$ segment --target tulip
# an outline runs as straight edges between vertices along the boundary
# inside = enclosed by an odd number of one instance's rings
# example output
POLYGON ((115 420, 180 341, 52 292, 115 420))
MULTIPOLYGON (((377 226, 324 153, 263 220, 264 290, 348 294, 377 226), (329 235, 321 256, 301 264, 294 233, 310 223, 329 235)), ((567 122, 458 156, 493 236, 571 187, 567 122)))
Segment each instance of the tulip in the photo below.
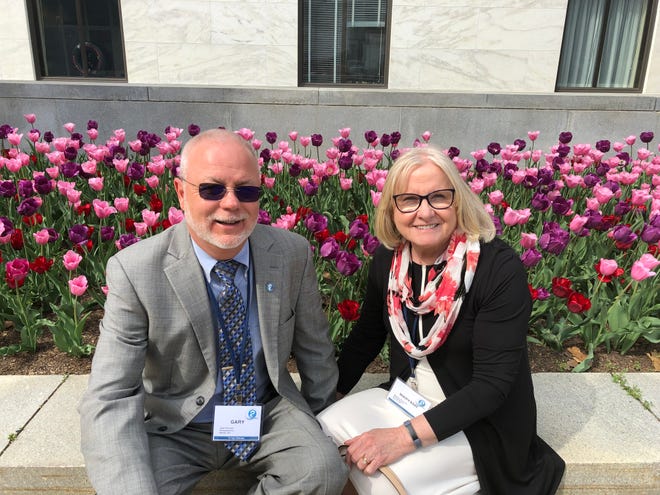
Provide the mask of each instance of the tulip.
POLYGON ((82 260, 82 256, 71 250, 68 250, 63 257, 63 263, 65 267, 68 271, 76 270, 82 260))
POLYGON ((68 281, 69 288, 71 293, 76 296, 82 296, 86 291, 88 287, 88 282, 84 274, 74 278, 68 281))

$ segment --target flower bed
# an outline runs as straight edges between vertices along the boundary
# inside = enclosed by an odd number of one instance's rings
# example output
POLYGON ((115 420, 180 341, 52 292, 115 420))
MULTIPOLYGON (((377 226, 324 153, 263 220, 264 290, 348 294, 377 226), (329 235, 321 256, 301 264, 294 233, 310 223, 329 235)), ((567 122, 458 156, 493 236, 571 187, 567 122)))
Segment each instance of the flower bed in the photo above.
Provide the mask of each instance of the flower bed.
MULTIPOLYGON (((527 270, 534 304, 529 339, 559 348, 568 339, 581 338, 588 354, 577 370, 589 368, 594 349, 602 344, 625 353, 639 338, 660 342, 660 292, 654 270, 658 263, 660 235, 660 156, 649 148, 655 136, 650 131, 613 143, 571 144, 572 134, 562 131, 555 146, 546 151, 533 149, 538 132, 528 132, 526 138, 504 146, 493 143, 465 154, 453 147, 445 149, 474 191, 482 197, 503 238, 519 252, 527 270)), ((7 124, 0 126, 0 251, 5 285, 0 293, 0 313, 20 334, 22 343, 0 348, 0 355, 33 350, 47 328, 59 349, 74 355, 89 355, 94 347, 83 344, 82 333, 87 315, 104 304, 104 264, 113 253, 183 220, 171 182, 177 171, 184 130, 169 125, 161 135, 143 130, 131 141, 120 128, 100 140, 97 123, 89 120, 84 136, 69 122, 61 136, 37 130, 35 115, 25 115, 28 126, 22 130, 7 124)), ((369 225, 391 162, 406 149, 398 132, 384 134, 368 131, 356 139, 347 127, 330 139, 291 131, 284 140, 272 131, 259 140, 249 128, 236 131, 250 142, 261 163, 263 191, 259 221, 298 232, 310 240, 314 250, 318 278, 335 343, 340 346, 358 315, 370 258, 379 243, 369 225)), ((406 145, 420 147, 432 141, 432 133, 426 132, 406 145)), ((201 130, 190 124, 186 132, 193 136, 201 130)))

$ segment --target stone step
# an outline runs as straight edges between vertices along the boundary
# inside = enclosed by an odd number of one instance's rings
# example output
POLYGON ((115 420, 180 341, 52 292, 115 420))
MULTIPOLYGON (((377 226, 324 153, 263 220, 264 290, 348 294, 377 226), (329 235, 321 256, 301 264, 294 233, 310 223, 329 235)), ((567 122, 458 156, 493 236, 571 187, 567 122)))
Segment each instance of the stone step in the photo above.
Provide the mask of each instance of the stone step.
MULTIPOLYGON (((643 400, 652 402, 649 412, 606 373, 540 373, 533 376, 538 407, 539 434, 566 460, 567 470, 559 490, 559 495, 657 495, 660 491, 660 450, 657 446, 660 435, 660 373, 629 373, 624 376, 629 385, 638 387, 643 400)), ((94 494, 87 479, 79 446, 80 441, 79 420, 76 407, 86 386, 87 376, 0 376, 0 495, 24 495, 30 493, 55 495, 94 494)), ((240 472, 210 473, 195 489, 194 494, 244 494, 251 480, 240 472)), ((365 375, 355 390, 361 390, 385 381, 386 374, 365 375)))

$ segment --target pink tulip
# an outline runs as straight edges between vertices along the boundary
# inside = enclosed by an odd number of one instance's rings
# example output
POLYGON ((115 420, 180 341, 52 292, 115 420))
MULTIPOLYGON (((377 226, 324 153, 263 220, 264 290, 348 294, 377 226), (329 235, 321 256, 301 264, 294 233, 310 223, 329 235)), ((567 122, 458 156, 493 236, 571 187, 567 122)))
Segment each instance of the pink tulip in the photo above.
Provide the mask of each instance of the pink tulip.
POLYGON ((610 201, 615 194, 608 187, 596 186, 593 191, 595 197, 599 204, 603 205, 610 201))
POLYGON ((71 250, 68 250, 63 257, 63 263, 66 269, 70 271, 76 270, 82 260, 82 256, 71 250))
POLYGON ((262 141, 258 139, 253 139, 251 142, 252 148, 256 151, 257 151, 261 148, 262 144, 262 141))
POLYGON ((646 190, 634 189, 631 195, 631 203, 636 206, 641 206, 645 204, 651 197, 650 193, 646 190))
POLYGON ((576 234, 580 234, 588 221, 590 217, 585 216, 575 215, 571 221, 569 225, 570 230, 576 234))
POLYGON ((300 144, 304 147, 308 147, 311 142, 311 136, 302 136, 300 139, 300 144))
POLYGON ((254 132, 251 130, 247 128, 242 128, 234 132, 236 132, 239 136, 240 136, 247 141, 251 141, 252 140, 254 136, 254 132))
POLYGON ((47 229, 42 229, 32 234, 35 239, 35 240, 38 245, 43 245, 47 244, 50 238, 50 235, 47 229))
POLYGON ((631 275, 632 279, 639 282, 656 275, 656 273, 652 271, 641 262, 639 261, 635 261, 631 269, 631 275))
POLYGON ((616 260, 600 258, 599 266, 599 270, 602 275, 607 276, 614 274, 618 267, 616 260))
POLYGON ((625 146, 625 144, 620 142, 616 142, 612 144, 612 149, 616 152, 618 153, 622 151, 625 146))
POLYGON ((651 155, 651 151, 645 148, 639 148, 637 152, 637 156, 640 160, 644 160, 648 159, 651 155))
POLYGON ((28 140, 33 143, 35 143, 39 140, 40 136, 39 130, 33 129, 29 131, 28 136, 28 140))
POLYGON ((66 194, 67 199, 70 204, 74 205, 80 201, 80 198, 82 194, 82 192, 72 188, 73 189, 67 189, 66 194))
POLYGON ((36 115, 32 113, 28 114, 24 114, 24 117, 26 121, 30 124, 34 124, 36 120, 36 115))
POLYGON ((483 179, 475 178, 469 184, 470 189, 476 194, 480 194, 483 190, 485 186, 484 181, 483 179))
POLYGON ((345 139, 349 137, 351 130, 351 128, 346 127, 348 128, 343 128, 338 131, 341 137, 345 139))
POLYGON ((70 291, 73 295, 78 296, 82 296, 86 291, 88 287, 88 282, 84 274, 74 278, 68 281, 70 291))
POLYGON ((525 249, 531 249, 535 247, 538 239, 536 234, 532 233, 523 233, 521 234, 520 245, 525 249))
POLYGON ((51 179, 56 179, 59 175, 59 167, 49 167, 45 169, 46 172, 51 179))
POLYGON ((564 178, 566 184, 568 188, 575 188, 583 184, 583 180, 582 176, 570 174, 571 175, 565 175, 564 178))
POLYGON ((148 231, 149 227, 146 223, 142 222, 135 222, 134 225, 137 236, 141 237, 145 235, 148 231))
POLYGON ((129 206, 129 199, 124 197, 118 197, 113 200, 114 207, 116 208, 118 212, 124 213, 128 210, 129 206))
POLYGON ((532 141, 535 141, 538 137, 540 135, 540 131, 536 130, 538 131, 528 131, 527 136, 528 134, 528 138, 532 141))
POLYGON ((102 287, 101 285, 101 289, 104 295, 107 296, 109 293, 109 289, 107 285, 103 285, 102 287))
POLYGON ((92 200, 92 205, 95 213, 99 219, 104 219, 117 212, 116 208, 109 205, 108 202, 97 199, 92 200))
POLYGON ((154 227, 158 222, 159 216, 160 218, 160 213, 155 212, 148 209, 143 209, 141 213, 143 221, 145 222, 148 227, 154 227))
POLYGON ((142 142, 139 140, 132 140, 134 141, 129 141, 129 146, 132 151, 137 152, 141 150, 142 146, 142 142))
POLYGON ((276 180, 275 177, 266 177, 264 178, 263 179, 263 185, 268 189, 273 189, 276 180))
POLYGON ((119 143, 123 143, 125 139, 125 130, 120 128, 113 131, 113 134, 119 143))
POLYGON ((275 227, 287 230, 292 230, 295 225, 296 213, 290 214, 283 214, 274 222, 271 224, 275 227))
POLYGON ((352 179, 350 178, 340 178, 340 188, 345 191, 347 191, 351 189, 352 185, 352 179))
POLYGON ((531 210, 528 208, 520 210, 515 210, 509 207, 508 207, 503 215, 503 219, 504 223, 508 226, 521 225, 527 222, 531 215, 531 210))
POLYGON ((432 135, 433 134, 429 131, 424 131, 426 132, 422 133, 422 136, 421 136, 424 141, 427 142, 429 141, 432 135))
POLYGON ((63 126, 69 133, 73 133, 75 129, 75 124, 70 122, 69 123, 65 123, 63 126))
POLYGON ((115 158, 114 160, 113 158, 113 164, 116 170, 120 173, 125 173, 127 169, 129 160, 127 159, 119 159, 115 158))
POLYGON ((486 149, 479 149, 481 150, 476 150, 470 153, 473 158, 478 161, 479 160, 484 158, 485 155, 486 157, 487 151, 486 149))
POLYGON ((649 253, 646 253, 642 255, 638 261, 644 266, 650 270, 652 270, 659 265, 660 265, 660 260, 656 259, 653 255, 649 253))
POLYGON ((35 145, 35 149, 37 153, 44 154, 49 152, 50 150, 50 146, 48 143, 42 142, 36 142, 35 145))
POLYGON ((625 138, 626 145, 627 144, 631 146, 635 143, 636 139, 636 137, 635 135, 631 135, 625 138))
POLYGON ((22 141, 23 134, 18 134, 14 132, 11 133, 7 135, 7 139, 9 143, 15 146, 19 146, 21 139, 22 141))
POLYGON ((93 128, 88 130, 87 129, 87 134, 91 141, 92 140, 96 140, 98 137, 98 130, 93 128))
POLYGON ((160 182, 159 177, 155 175, 154 175, 147 177, 145 180, 147 184, 150 188, 155 189, 157 188, 160 182))
POLYGON ((491 192, 488 195, 489 201, 491 205, 497 206, 501 204, 504 198, 503 194, 500 190, 496 190, 491 192))
POLYGON ((92 175, 96 175, 97 171, 97 166, 96 161, 92 160, 84 161, 81 165, 82 170, 85 174, 92 175))
POLYGON ((172 225, 178 224, 179 223, 184 220, 184 212, 175 207, 170 207, 168 211, 168 219, 172 225))

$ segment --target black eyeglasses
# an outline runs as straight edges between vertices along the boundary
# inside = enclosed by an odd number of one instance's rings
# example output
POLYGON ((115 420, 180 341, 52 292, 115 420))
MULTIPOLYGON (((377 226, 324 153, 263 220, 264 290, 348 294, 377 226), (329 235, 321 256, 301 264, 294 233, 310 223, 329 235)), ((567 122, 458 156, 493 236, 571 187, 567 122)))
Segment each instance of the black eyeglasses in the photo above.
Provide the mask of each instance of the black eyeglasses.
POLYGON ((441 189, 432 192, 424 196, 412 193, 405 193, 392 196, 398 210, 403 213, 411 213, 418 210, 423 200, 427 201, 431 208, 438 210, 448 209, 453 204, 455 189, 441 189))
POLYGON ((228 190, 232 190, 240 202, 256 202, 262 194, 262 190, 260 186, 239 186, 235 188, 229 188, 222 184, 214 183, 202 183, 198 185, 192 183, 181 177, 179 179, 197 188, 201 198, 211 201, 219 201, 225 197, 228 190))

